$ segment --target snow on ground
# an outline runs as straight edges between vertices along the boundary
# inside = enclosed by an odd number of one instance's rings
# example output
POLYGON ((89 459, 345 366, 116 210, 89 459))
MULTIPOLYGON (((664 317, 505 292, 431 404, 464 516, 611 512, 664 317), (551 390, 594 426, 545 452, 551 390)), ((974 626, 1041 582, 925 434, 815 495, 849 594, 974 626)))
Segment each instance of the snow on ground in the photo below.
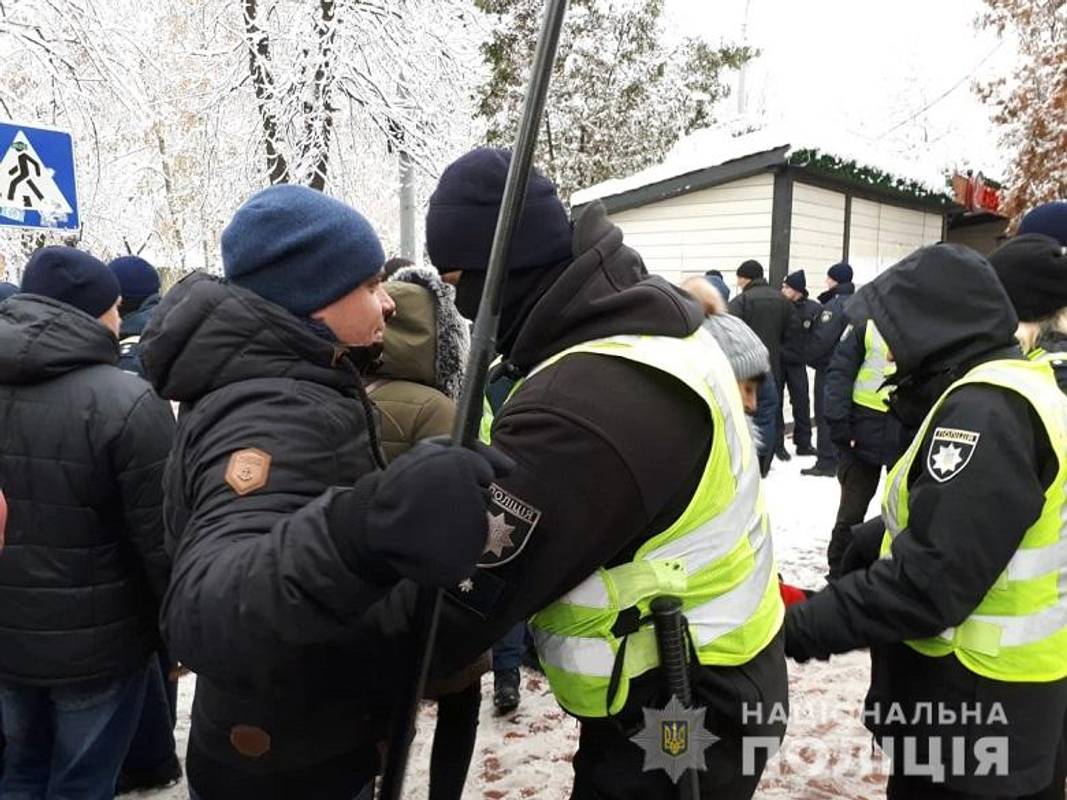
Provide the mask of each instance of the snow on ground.
MULTIPOLYGON (((860 723, 861 704, 868 682, 868 655, 862 651, 824 663, 790 664, 792 715, 783 750, 769 762, 756 797, 762 800, 864 800, 884 797, 884 763, 872 752, 870 737, 860 723)), ((463 800, 567 800, 572 777, 570 762, 577 744, 577 724, 557 707, 542 676, 524 670, 522 706, 505 719, 492 716, 492 676, 484 677, 480 731, 463 800)), ((780 569, 787 582, 812 588, 823 585, 825 551, 837 506, 839 489, 836 479, 800 476, 799 471, 813 461, 794 457, 788 464, 776 461, 765 485, 780 569)), ((419 734, 414 745, 406 795, 414 800, 425 800, 430 740, 435 718, 435 706, 427 704, 420 715, 419 734)), ((195 678, 189 675, 180 681, 179 752, 184 754, 195 678)), ((177 800, 188 796, 184 782, 169 790, 128 795, 139 800, 177 800)))

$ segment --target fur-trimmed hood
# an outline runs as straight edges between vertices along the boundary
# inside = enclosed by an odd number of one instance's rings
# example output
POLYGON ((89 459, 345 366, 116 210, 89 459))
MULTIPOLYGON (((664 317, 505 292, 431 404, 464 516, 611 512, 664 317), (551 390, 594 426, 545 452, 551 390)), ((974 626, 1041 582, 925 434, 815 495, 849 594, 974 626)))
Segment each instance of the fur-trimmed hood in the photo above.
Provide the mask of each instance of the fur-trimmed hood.
POLYGON ((375 378, 411 381, 434 387, 452 399, 457 399, 461 388, 470 342, 469 325, 456 309, 454 301, 454 287, 443 282, 435 270, 423 267, 408 267, 398 271, 384 286, 396 304, 396 313, 387 323, 381 363, 374 371, 375 378))

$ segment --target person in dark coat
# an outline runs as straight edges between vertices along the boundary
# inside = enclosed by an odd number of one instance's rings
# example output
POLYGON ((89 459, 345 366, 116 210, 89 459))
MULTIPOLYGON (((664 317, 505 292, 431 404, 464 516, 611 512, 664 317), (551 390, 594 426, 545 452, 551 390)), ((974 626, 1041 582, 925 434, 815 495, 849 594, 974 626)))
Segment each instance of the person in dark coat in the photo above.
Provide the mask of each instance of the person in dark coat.
POLYGON ((728 312, 743 319, 766 346, 770 357, 771 367, 770 379, 763 383, 757 418, 763 421, 763 448, 761 452, 761 473, 766 475, 771 465, 778 436, 777 430, 779 385, 783 382, 781 363, 781 351, 787 336, 794 325, 795 312, 791 303, 776 289, 767 284, 762 265, 754 260, 747 260, 739 266, 736 274, 741 293, 728 304, 728 312))
POLYGON ((231 800, 305 797, 317 800, 352 800, 379 770, 378 750, 395 698, 390 683, 399 672, 395 655, 365 619, 372 606, 403 578, 435 586, 455 586, 473 570, 487 537, 486 490, 503 462, 487 448, 479 452, 424 441, 383 467, 376 422, 350 348, 380 345, 392 303, 381 287, 384 256, 376 233, 357 211, 311 188, 277 184, 254 195, 239 209, 221 236, 225 281, 197 272, 168 291, 141 338, 144 371, 162 396, 182 404, 176 441, 165 481, 167 542, 176 564, 161 616, 171 655, 198 674, 186 768, 191 785, 202 800, 231 800))
POLYGON ((9 509, 6 532, 0 539, 0 702, 6 750, 0 796, 112 798, 119 769, 137 725, 149 671, 159 647, 158 610, 171 570, 164 548, 162 517, 162 476, 175 425, 171 409, 143 381, 118 369, 119 285, 105 264, 88 254, 65 246, 38 249, 26 265, 20 293, 0 303, 0 479, 9 509))
MULTIPOLYGON (((175 749, 174 730, 177 718, 177 686, 176 671, 164 649, 159 652, 158 667, 150 670, 140 721, 119 777, 115 794, 124 794, 133 790, 162 788, 179 780, 182 775, 181 765, 175 749)), ((119 335, 119 368, 143 377, 140 360, 140 337, 159 301, 160 281, 158 273, 150 263, 139 257, 130 255, 114 259, 108 265, 118 281, 122 298, 119 309, 121 319, 119 335)))
POLYGON ((1067 247, 1055 238, 1042 234, 1030 233, 1016 236, 992 253, 989 259, 1007 293, 1020 320, 1017 336, 1028 357, 1035 358, 1051 353, 1067 352, 1065 333, 1067 329, 1067 316, 1064 312, 1064 288, 1067 284, 1067 247))
MULTIPOLYGON (((604 570, 633 562, 642 548, 682 514, 700 483, 714 442, 735 441, 748 486, 759 488, 751 442, 731 438, 743 414, 734 378, 725 359, 703 331, 704 310, 689 294, 646 272, 639 254, 624 245, 622 231, 610 222, 602 204, 593 203, 571 224, 552 184, 535 169, 510 254, 498 345, 502 361, 495 373, 512 381, 488 431, 494 445, 517 461, 514 472, 496 483, 492 511, 497 542, 466 589, 449 591, 439 639, 437 670, 463 665, 520 620, 535 615, 534 628, 541 659, 551 679, 560 673, 552 642, 537 625, 540 613, 604 570), (732 415, 728 431, 710 424, 709 406, 674 375, 624 358, 580 351, 559 356, 571 347, 608 338, 621 344, 652 341, 668 348, 694 336, 707 366, 727 375, 719 387, 732 415)), ((696 704, 707 707, 706 727, 722 739, 707 751, 708 771, 700 773, 703 798, 751 797, 765 762, 759 753, 747 774, 742 768, 742 736, 781 737, 784 725, 744 718, 744 699, 786 705, 787 683, 776 622, 780 602, 775 575, 761 572, 754 582, 767 604, 766 628, 746 642, 756 652, 739 666, 708 663, 705 655, 693 676, 696 704)), ((476 315, 510 156, 507 151, 480 149, 461 157, 443 172, 427 213, 427 248, 434 265, 457 280, 457 305, 466 317, 476 315)), ((644 753, 629 740, 644 723, 643 708, 662 708, 667 699, 658 669, 630 678, 623 708, 610 716, 604 685, 584 695, 591 712, 579 715, 581 728, 572 798, 660 800, 677 797, 677 787, 663 771, 642 772, 644 753)), ((619 617, 619 632, 648 630, 634 605, 619 617)), ((770 539, 755 534, 750 546, 770 547, 770 539)), ((746 607, 732 623, 742 625, 751 609, 746 607)))
POLYGON ((821 309, 820 304, 809 298, 804 270, 797 270, 787 275, 781 288, 782 294, 794 305, 795 313, 793 323, 781 352, 783 382, 778 384, 778 436, 775 455, 782 460, 789 460, 789 453, 785 448, 784 393, 788 387, 793 419, 793 440, 797 455, 804 456, 817 455, 812 445, 811 410, 809 383, 805 354, 811 322, 821 309))
POLYGON ((814 411, 817 429, 817 457, 814 466, 801 470, 802 475, 833 477, 837 475, 838 455, 825 414, 826 381, 830 360, 847 324, 846 305, 855 291, 852 266, 842 262, 831 266, 828 271, 826 281, 827 289, 818 298, 823 307, 812 319, 808 329, 806 361, 815 370, 814 393, 814 411))
POLYGON ((841 487, 840 501, 827 552, 829 578, 839 577, 842 556, 848 547, 851 528, 865 520, 868 507, 877 490, 883 467, 892 468, 908 442, 903 442, 900 424, 890 412, 885 401, 887 389, 880 389, 894 369, 886 356, 884 342, 870 320, 849 326, 836 347, 827 371, 825 386, 824 410, 831 437, 839 456, 838 477, 841 487))
POLYGON ((138 256, 131 255, 114 259, 109 265, 119 282, 123 299, 120 309, 122 321, 120 332, 120 368, 143 376, 140 360, 140 337, 159 303, 161 286, 158 272, 150 263, 138 256))
POLYGON ((885 338, 896 365, 889 405, 905 426, 920 430, 891 474, 883 502, 883 557, 842 577, 787 613, 787 652, 799 662, 870 646, 873 667, 864 720, 881 744, 897 753, 887 792, 890 799, 1035 797, 1050 785, 1067 713, 1067 669, 1061 643, 1067 619, 1061 580, 1067 561, 1056 541, 1062 542, 1063 465, 1067 462, 1067 436, 1051 432, 1067 414, 1067 399, 1059 389, 1052 365, 1026 362, 1014 337, 1018 320, 994 271, 983 257, 961 245, 943 244, 920 249, 861 289, 847 312, 855 320, 871 319, 885 338))

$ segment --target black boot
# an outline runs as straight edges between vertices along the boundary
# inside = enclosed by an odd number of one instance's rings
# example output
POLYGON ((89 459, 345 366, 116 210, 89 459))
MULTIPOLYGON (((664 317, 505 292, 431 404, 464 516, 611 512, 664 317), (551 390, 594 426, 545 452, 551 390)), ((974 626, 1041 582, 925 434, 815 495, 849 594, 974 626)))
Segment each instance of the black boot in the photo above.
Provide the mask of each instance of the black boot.
POLYGON ((818 454, 816 449, 810 445, 805 446, 798 446, 796 449, 796 454, 799 456, 817 456, 818 454))
POLYGON ((494 671, 494 704, 497 715, 503 715, 513 711, 518 707, 520 700, 520 673, 518 668, 494 671))
POLYGON ((775 455, 780 461, 787 462, 791 460, 791 456, 784 446, 782 446, 776 450, 775 455))
POLYGON ((836 477, 837 473, 836 467, 820 466, 817 462, 815 465, 809 468, 801 469, 800 474, 807 476, 830 477, 836 477))

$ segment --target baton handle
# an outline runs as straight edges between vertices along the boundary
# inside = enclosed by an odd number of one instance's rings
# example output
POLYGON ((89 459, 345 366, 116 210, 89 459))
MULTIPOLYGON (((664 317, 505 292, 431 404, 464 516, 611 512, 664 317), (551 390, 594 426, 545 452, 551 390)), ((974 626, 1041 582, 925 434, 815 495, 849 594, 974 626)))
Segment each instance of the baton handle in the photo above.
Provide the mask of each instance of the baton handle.
MULTIPOLYGON (((692 707, 692 690, 688 668, 688 639, 685 629, 686 622, 682 612, 682 600, 673 596, 658 596, 651 601, 650 608, 660 661, 660 669, 669 692, 673 695, 687 708, 692 707)), ((678 783, 678 795, 681 800, 696 800, 700 799, 699 778, 697 770, 690 768, 678 783)))

